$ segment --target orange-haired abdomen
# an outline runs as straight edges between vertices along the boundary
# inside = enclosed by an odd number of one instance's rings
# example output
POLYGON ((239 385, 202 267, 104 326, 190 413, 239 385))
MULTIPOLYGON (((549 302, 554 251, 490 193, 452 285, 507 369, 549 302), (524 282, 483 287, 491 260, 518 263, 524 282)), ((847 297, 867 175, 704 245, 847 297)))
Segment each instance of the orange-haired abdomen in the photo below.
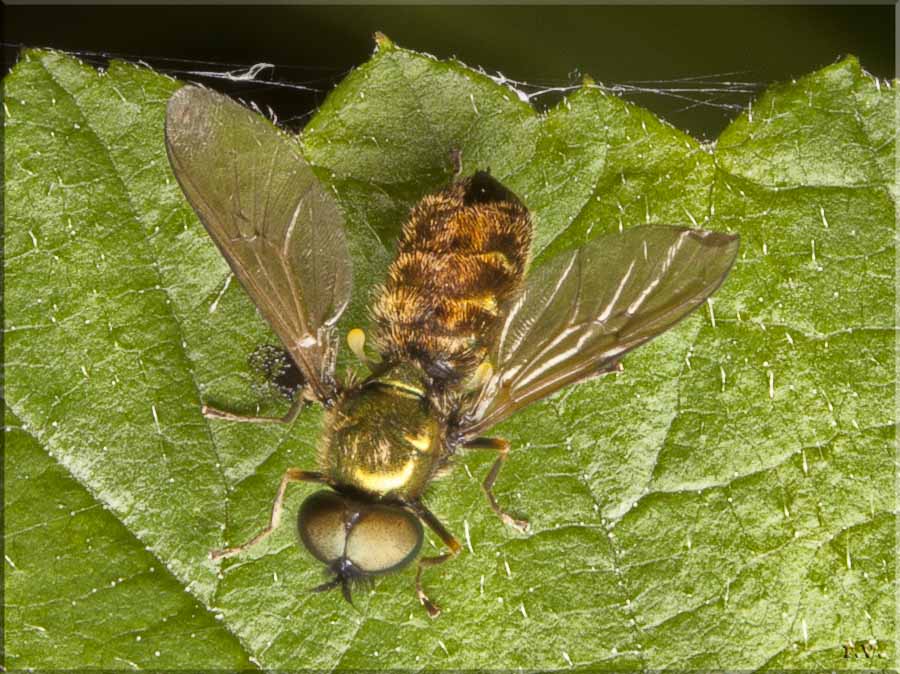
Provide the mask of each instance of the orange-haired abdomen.
POLYGON ((517 293, 523 277, 531 240, 531 227, 528 212, 516 196, 485 172, 478 172, 471 177, 456 181, 444 191, 425 197, 414 207, 399 239, 398 252, 374 308, 378 344, 383 355, 391 362, 415 361, 434 379, 456 382, 467 376, 484 360, 502 322, 504 304, 517 293))

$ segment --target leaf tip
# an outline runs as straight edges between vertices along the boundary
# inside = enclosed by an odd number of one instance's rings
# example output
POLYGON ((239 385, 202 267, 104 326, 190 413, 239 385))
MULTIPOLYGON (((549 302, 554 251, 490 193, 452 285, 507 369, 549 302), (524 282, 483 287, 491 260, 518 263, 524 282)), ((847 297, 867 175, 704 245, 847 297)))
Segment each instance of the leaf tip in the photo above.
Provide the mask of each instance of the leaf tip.
POLYGON ((860 62, 857 56, 852 54, 844 54, 836 59, 836 64, 848 67, 857 69, 861 68, 860 62))
POLYGON ((375 43, 375 51, 387 51, 395 48, 393 41, 383 33, 379 31, 376 31, 373 36, 375 43))
POLYGON ((832 64, 812 73, 811 77, 826 73, 845 73, 850 75, 851 77, 858 78, 863 76, 865 72, 857 56, 850 54, 844 54, 837 57, 832 64))
POLYGON ((582 81, 581 82, 582 88, 587 89, 596 87, 596 82, 593 77, 589 74, 585 73, 582 77, 582 81))

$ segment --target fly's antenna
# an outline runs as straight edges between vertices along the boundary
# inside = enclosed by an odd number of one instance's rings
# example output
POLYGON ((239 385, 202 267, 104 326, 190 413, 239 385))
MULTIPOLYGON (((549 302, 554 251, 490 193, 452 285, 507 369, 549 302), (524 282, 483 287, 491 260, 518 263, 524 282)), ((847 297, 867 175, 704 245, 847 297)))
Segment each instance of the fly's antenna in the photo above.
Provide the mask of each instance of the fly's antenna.
POLYGON ((345 600, 352 605, 353 604, 350 585, 350 580, 347 576, 339 575, 336 575, 330 580, 311 589, 311 591, 318 593, 325 592, 340 586, 342 594, 345 600))
POLYGON ((325 592, 334 588, 340 584, 342 584, 342 577, 337 575, 332 578, 332 579, 313 588, 310 591, 317 593, 325 592))
POLYGON ((341 588, 344 599, 350 604, 353 605, 349 582, 347 577, 341 577, 341 588))

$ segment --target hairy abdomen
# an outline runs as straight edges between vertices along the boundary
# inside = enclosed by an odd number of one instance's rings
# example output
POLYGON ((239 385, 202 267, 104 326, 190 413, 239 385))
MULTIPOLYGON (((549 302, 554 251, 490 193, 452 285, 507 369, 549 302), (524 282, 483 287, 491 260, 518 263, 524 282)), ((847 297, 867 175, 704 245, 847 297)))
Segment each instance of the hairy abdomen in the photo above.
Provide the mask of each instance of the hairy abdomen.
POLYGON ((444 191, 424 198, 413 210, 401 233, 397 257, 390 267, 387 280, 375 305, 374 313, 380 350, 391 361, 414 360, 434 379, 454 382, 466 377, 483 361, 502 322, 504 302, 515 296, 523 276, 531 240, 531 226, 527 210, 515 196, 487 173, 479 172, 472 177, 456 181, 444 191))

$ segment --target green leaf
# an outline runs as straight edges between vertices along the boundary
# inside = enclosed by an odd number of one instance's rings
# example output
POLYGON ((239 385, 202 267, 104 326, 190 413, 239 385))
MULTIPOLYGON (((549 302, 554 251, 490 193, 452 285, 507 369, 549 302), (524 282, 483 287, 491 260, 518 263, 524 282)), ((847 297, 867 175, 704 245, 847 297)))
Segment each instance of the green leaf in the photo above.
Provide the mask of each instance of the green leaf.
MULTIPOLYGON (((115 62, 102 74, 61 53, 27 51, 5 82, 6 484, 5 665, 10 668, 148 667, 385 668, 834 669, 896 666, 894 589, 896 554, 894 363, 895 195, 893 85, 871 79, 852 58, 767 93, 708 147, 596 86, 587 86, 544 114, 537 114, 510 89, 458 63, 437 61, 386 43, 332 92, 301 138, 309 160, 337 193, 347 215, 356 286, 341 332, 364 322, 371 291, 390 261, 392 243, 410 206, 450 180, 449 150, 461 148, 465 172, 487 167, 526 201, 535 220, 534 265, 610 229, 647 222, 691 224, 742 234, 741 259, 710 307, 626 359, 624 374, 571 388, 495 429, 515 446, 496 486, 498 500, 533 523, 528 537, 506 530, 488 507, 479 485, 493 458, 474 453, 457 456, 455 472, 429 489, 428 505, 466 545, 459 559, 424 574, 426 587, 445 612, 432 622, 415 600, 412 569, 383 579, 349 606, 336 593, 312 594, 323 572, 296 544, 291 517, 267 542, 219 567, 207 558, 209 549, 243 541, 262 527, 285 467, 313 468, 321 414, 309 408, 289 430, 209 421, 200 416, 200 400, 239 411, 258 405, 246 356, 272 337, 185 202, 167 165, 162 132, 166 100, 180 84, 143 68, 115 62), (876 659, 844 656, 843 642, 877 641, 876 659)), ((306 490, 297 486, 286 501, 293 514, 306 490)), ((284 403, 263 400, 262 412, 284 411, 284 403)))
POLYGON ((11 669, 30 664, 44 668, 175 669, 189 663, 198 668, 217 667, 249 668, 253 667, 239 641, 209 613, 134 535, 63 468, 7 409, 6 450, 4 454, 5 494, 6 663, 11 669))

